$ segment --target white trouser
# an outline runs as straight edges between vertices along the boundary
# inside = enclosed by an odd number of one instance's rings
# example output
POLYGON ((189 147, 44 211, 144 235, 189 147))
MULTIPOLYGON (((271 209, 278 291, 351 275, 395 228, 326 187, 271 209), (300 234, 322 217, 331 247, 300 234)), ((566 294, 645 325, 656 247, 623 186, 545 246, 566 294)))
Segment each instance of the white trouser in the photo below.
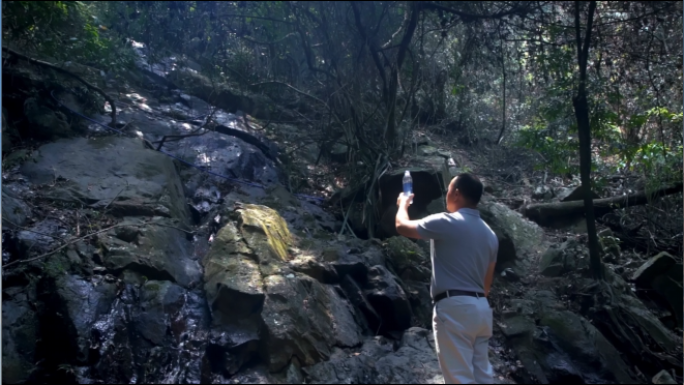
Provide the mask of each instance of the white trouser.
POLYGON ((446 384, 493 384, 493 370, 488 357, 488 342, 492 335, 493 314, 486 297, 478 298, 466 296, 457 296, 441 300, 434 306, 433 325, 438 359, 446 384))

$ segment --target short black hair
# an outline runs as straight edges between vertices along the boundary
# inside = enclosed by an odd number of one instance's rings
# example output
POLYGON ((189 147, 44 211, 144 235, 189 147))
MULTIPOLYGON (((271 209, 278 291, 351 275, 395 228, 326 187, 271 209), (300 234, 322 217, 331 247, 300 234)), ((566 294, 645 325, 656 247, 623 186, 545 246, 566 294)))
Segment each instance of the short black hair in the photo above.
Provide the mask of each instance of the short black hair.
POLYGON ((469 173, 462 173, 458 175, 456 180, 454 184, 454 188, 458 189, 461 194, 472 204, 477 205, 482 197, 484 188, 482 182, 476 176, 469 173))

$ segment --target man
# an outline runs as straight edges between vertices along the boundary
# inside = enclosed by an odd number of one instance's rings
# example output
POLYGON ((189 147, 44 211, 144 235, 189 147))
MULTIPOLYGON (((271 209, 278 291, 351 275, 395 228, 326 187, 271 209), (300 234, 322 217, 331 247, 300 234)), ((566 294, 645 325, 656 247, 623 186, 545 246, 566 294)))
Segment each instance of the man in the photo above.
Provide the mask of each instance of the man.
POLYGON ((413 221, 409 219, 407 208, 413 197, 400 195, 397 202, 399 209, 396 216, 396 228, 399 234, 410 238, 430 240, 430 250, 432 265, 431 293, 434 305, 433 326, 439 363, 447 384, 493 383, 493 372, 488 355, 488 342, 492 335, 492 312, 487 299, 492 282, 498 249, 498 241, 496 235, 480 217, 477 207, 483 192, 483 186, 477 177, 464 172, 450 182, 446 198, 448 212, 429 216, 421 220, 413 221))

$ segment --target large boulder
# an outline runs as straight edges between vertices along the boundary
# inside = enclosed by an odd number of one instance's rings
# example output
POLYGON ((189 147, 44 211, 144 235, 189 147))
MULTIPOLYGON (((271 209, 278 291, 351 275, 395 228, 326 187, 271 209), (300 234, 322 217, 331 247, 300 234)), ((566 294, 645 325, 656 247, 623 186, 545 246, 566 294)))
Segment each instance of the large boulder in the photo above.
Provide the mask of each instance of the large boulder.
POLYGON ((606 337, 587 320, 576 314, 563 309, 563 306, 552 293, 543 291, 526 293, 525 299, 513 301, 511 308, 504 313, 498 326, 514 350, 529 374, 534 377, 526 380, 535 380, 541 383, 564 383, 570 381, 577 383, 601 383, 605 381, 613 381, 619 383, 634 383, 628 366, 624 362, 619 352, 606 337))
MULTIPOLYGON (((175 155, 190 163, 209 169, 213 172, 222 175, 264 185, 271 185, 281 180, 281 176, 274 162, 271 158, 270 151, 265 152, 253 144, 248 143, 244 140, 233 135, 227 135, 217 132, 208 132, 202 135, 186 138, 171 149, 175 155)), ((245 138, 251 138, 257 145, 262 140, 245 133, 245 138)))
POLYGON ((486 202, 481 202, 478 207, 482 218, 496 234, 499 241, 499 247, 497 259, 497 271, 501 271, 506 268, 514 268, 516 265, 526 272, 530 268, 533 261, 539 252, 540 246, 543 240, 543 231, 538 225, 523 218, 522 215, 501 204, 494 202, 488 201, 486 202))
POLYGON ((642 287, 649 288, 657 277, 666 273, 673 267, 674 267, 677 262, 668 252, 661 252, 647 261, 638 269, 632 275, 631 280, 635 282, 642 287))
POLYGON ((682 300, 682 293, 683 269, 681 264, 677 264, 677 262, 671 255, 666 252, 662 252, 647 261, 638 269, 632 275, 631 280, 635 282, 637 286, 647 290, 651 290, 663 299, 669 306, 673 313, 678 325, 681 327, 683 322, 684 306, 682 300))
POLYGON ((101 254, 95 257, 96 262, 101 264, 112 272, 118 274, 127 269, 134 270, 144 275, 150 279, 167 280, 174 282, 184 287, 189 288, 199 284, 202 276, 199 263, 192 259, 192 247, 186 238, 186 234, 180 230, 177 222, 168 218, 160 217, 154 217, 149 220, 142 220, 138 218, 126 218, 119 226, 100 236, 101 254))
POLYGON ((369 302, 380 316, 382 319, 381 331, 386 332, 400 332, 407 329, 411 326, 413 315, 412 310, 408 296, 399 282, 384 266, 374 266, 369 271, 369 279, 368 286, 365 292, 369 302))
POLYGON ((98 319, 108 314, 117 294, 117 288, 115 283, 109 282, 100 276, 95 276, 93 280, 87 280, 79 276, 62 274, 57 277, 51 277, 44 279, 39 287, 39 299, 47 305, 42 316, 42 323, 48 323, 54 328, 61 330, 61 332, 42 336, 49 340, 48 344, 62 347, 57 357, 51 357, 56 360, 64 360, 69 363, 87 364, 92 358, 91 345, 91 328, 98 319))
POLYGON ((361 343, 361 334, 351 308, 347 302, 342 300, 333 288, 324 286, 309 277, 292 274, 284 275, 272 275, 264 279, 264 285, 267 295, 261 317, 265 325, 267 336, 266 348, 269 359, 269 369, 274 372, 284 369, 293 357, 298 357, 305 367, 329 358, 331 346, 352 347, 361 343))
MULTIPOLYGON (((357 321, 360 317, 349 303, 343 300, 335 287, 321 284, 318 280, 296 272, 315 272, 324 263, 324 256, 306 255, 295 247, 286 222, 276 211, 264 206, 244 204, 237 207, 233 214, 235 221, 227 223, 218 233, 204 261, 207 298, 213 315, 213 330, 222 335, 212 339, 212 348, 224 357, 220 370, 232 375, 252 357, 258 354, 265 358, 270 371, 275 372, 285 369, 295 356, 303 365, 312 365, 329 357, 331 346, 355 346, 361 342, 361 330, 357 321), (294 255, 296 249, 302 254, 294 255)), ((325 281, 325 272, 336 278, 338 273, 330 264, 327 269, 320 270, 320 280, 325 281)), ((336 257, 330 262, 338 262, 336 257)))
POLYGON ((123 216, 151 216, 155 215, 175 218, 187 224, 188 212, 180 179, 172 160, 160 153, 144 148, 141 141, 129 138, 103 137, 90 139, 82 138, 62 140, 41 146, 32 161, 26 162, 20 171, 34 184, 49 184, 54 185, 41 193, 46 198, 63 201, 79 205, 84 204, 108 210, 112 213, 123 216))
POLYGON ((120 300, 114 302, 109 310, 101 316, 93 319, 92 327, 84 329, 90 334, 90 350, 93 361, 79 375, 76 380, 81 383, 94 380, 106 383, 129 383, 142 378, 151 383, 206 383, 210 377, 210 366, 206 364, 211 358, 206 344, 210 319, 208 309, 201 293, 184 289, 168 281, 147 281, 131 275, 118 284, 121 288, 120 300))

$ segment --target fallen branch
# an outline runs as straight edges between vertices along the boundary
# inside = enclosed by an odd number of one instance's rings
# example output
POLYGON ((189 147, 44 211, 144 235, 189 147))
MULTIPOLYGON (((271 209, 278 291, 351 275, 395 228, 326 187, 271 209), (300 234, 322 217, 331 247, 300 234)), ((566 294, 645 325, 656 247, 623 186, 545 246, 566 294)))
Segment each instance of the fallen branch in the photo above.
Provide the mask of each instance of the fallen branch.
POLYGON ((2 51, 33 64, 49 68, 73 78, 84 84, 88 88, 102 95, 104 98, 110 105, 112 109, 110 127, 115 128, 117 120, 116 117, 116 107, 113 99, 98 87, 91 84, 79 76, 67 70, 50 63, 32 58, 19 53, 5 47, 2 47, 2 51))
POLYGON ((32 258, 24 260, 19 260, 2 265, 3 270, 4 269, 17 264, 23 264, 33 262, 49 256, 65 248, 66 247, 79 241, 98 234, 106 232, 112 229, 117 227, 124 226, 124 224, 118 224, 95 232, 82 237, 76 238, 53 250, 39 256, 32 258))
MULTIPOLYGON (((537 204, 532 204, 525 207, 522 211, 523 215, 542 226, 551 226, 560 219, 565 219, 568 217, 579 217, 585 213, 584 201, 577 201, 537 204)), ((652 193, 641 192, 628 195, 593 200, 594 207, 594 211, 597 217, 608 213, 614 210, 630 206, 634 206, 647 204, 653 199, 678 193, 683 191, 683 186, 681 183, 674 186, 663 188, 652 193)))

